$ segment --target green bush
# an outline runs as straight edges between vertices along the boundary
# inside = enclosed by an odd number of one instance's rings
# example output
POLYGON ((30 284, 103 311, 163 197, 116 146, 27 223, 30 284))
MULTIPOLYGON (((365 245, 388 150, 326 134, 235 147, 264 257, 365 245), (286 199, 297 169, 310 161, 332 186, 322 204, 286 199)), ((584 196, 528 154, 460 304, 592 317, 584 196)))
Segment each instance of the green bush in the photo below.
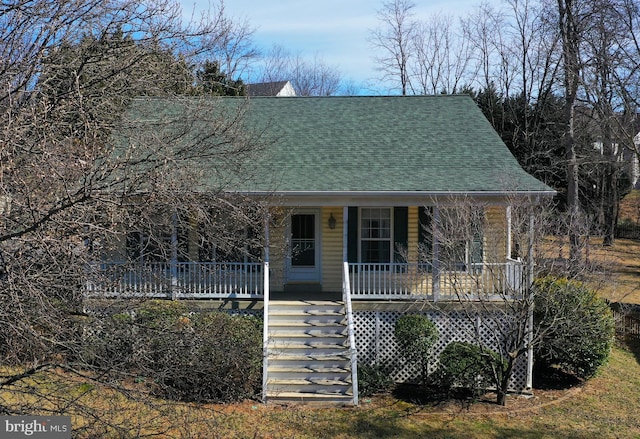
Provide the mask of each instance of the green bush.
POLYGON ((593 377, 608 358, 614 341, 615 327, 611 310, 605 301, 597 296, 595 291, 591 290, 582 283, 561 278, 545 277, 534 282, 535 308, 534 316, 536 329, 540 335, 535 351, 536 366, 542 370, 555 367, 583 379, 593 377))
POLYGON ((429 320, 426 316, 417 314, 411 314, 409 315, 404 315, 397 320, 394 329, 394 335, 400 349, 401 353, 407 360, 416 362, 420 364, 423 382, 426 379, 428 364, 431 357, 431 351, 438 338, 438 331, 434 323, 429 320))
POLYGON ((188 314, 188 309, 184 303, 179 301, 155 300, 151 300, 144 303, 134 311, 135 320, 137 324, 142 325, 148 328, 153 328, 163 330, 173 325, 180 317, 188 314))
POLYGON ((253 397, 260 391, 262 383, 262 320, 258 318, 234 316, 218 311, 204 311, 190 314, 184 304, 170 301, 151 301, 130 312, 95 318, 87 327, 85 334, 84 364, 89 364, 102 371, 107 370, 115 374, 133 374, 144 379, 156 395, 175 400, 205 402, 231 402, 253 397))
POLYGON ((163 396, 173 399, 187 401, 211 401, 220 402, 235 401, 253 397, 259 392, 262 384, 262 338, 261 321, 257 318, 232 316, 222 312, 209 312, 194 315, 190 318, 180 317, 172 330, 157 337, 150 366, 160 387, 163 396))
POLYGON ((394 383, 392 379, 386 371, 384 371, 382 367, 378 365, 372 365, 362 364, 358 363, 358 386, 359 394, 364 397, 386 392, 391 389, 394 383))
POLYGON ((449 392, 454 388, 460 388, 470 392, 473 398, 477 398, 485 392, 487 388, 495 385, 495 375, 494 370, 505 370, 505 364, 499 355, 493 351, 468 342, 452 342, 446 346, 439 356, 439 367, 431 378, 431 383, 449 392))

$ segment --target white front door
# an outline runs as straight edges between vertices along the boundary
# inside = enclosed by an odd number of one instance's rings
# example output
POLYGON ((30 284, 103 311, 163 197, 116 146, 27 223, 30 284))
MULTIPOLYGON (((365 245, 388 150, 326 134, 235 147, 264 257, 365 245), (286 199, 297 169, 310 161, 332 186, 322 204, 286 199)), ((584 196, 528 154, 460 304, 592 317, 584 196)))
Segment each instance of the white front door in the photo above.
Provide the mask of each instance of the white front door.
POLYGON ((290 225, 290 249, 288 261, 288 282, 320 282, 320 229, 319 224, 320 212, 317 208, 312 210, 302 210, 294 212, 291 216, 290 225))

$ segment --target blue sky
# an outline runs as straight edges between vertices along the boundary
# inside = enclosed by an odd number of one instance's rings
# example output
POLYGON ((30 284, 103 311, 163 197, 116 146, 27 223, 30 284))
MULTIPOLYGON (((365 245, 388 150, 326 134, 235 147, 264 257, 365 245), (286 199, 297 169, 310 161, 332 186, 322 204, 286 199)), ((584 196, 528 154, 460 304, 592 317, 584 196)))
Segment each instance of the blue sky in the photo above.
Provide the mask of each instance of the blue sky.
MULTIPOLYGON (((225 0, 225 8, 228 15, 233 18, 247 20, 251 26, 256 27, 255 41, 261 49, 266 50, 274 44, 280 45, 295 54, 300 53, 306 57, 312 58, 317 55, 330 65, 338 68, 346 78, 357 84, 363 84, 376 78, 379 74, 375 69, 375 54, 368 41, 370 30, 377 26, 377 11, 382 7, 382 0, 225 0)), ((416 18, 425 18, 432 14, 440 12, 456 17, 466 15, 482 0, 414 0, 416 18)), ((209 0, 181 0, 186 10, 206 7, 209 0)))

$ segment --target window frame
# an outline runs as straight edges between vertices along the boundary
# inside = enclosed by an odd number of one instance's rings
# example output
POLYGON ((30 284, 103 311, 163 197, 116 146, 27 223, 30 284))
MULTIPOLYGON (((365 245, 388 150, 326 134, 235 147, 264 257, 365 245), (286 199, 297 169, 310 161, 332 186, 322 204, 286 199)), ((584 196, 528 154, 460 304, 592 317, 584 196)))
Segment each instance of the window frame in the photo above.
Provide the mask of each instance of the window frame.
POLYGON ((394 248, 395 244, 394 237, 394 212, 393 207, 377 207, 373 206, 371 207, 359 207, 358 214, 358 261, 363 264, 390 264, 394 262, 394 248), (388 217, 389 223, 388 228, 389 236, 386 238, 363 238, 363 223, 365 218, 363 212, 366 210, 375 210, 379 211, 386 210, 388 213, 388 217), (378 261, 374 262, 370 261, 365 262, 363 259, 364 254, 363 249, 363 241, 368 242, 388 242, 389 244, 388 260, 384 261, 378 261))

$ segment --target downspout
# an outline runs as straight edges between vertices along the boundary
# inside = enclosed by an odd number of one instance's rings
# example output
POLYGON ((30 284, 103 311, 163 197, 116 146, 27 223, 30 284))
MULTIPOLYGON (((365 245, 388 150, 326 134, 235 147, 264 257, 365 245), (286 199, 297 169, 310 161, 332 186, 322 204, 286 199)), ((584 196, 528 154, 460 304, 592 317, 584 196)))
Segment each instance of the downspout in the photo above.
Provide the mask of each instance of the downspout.
POLYGON ((270 253, 269 249, 270 243, 270 227, 269 213, 267 212, 264 219, 265 242, 264 247, 263 278, 263 372, 262 395, 262 399, 263 403, 267 403, 268 366, 268 351, 269 329, 269 298, 270 292, 269 265, 270 253))

